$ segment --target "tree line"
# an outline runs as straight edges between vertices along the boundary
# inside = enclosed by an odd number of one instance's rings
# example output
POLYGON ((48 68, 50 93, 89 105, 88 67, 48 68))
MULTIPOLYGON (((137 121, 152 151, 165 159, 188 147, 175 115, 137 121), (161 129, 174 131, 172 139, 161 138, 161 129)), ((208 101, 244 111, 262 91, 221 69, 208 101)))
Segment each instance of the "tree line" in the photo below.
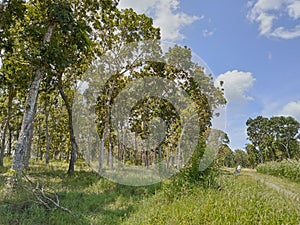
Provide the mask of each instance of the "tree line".
MULTIPOLYGON (((96 121, 98 134, 100 139, 100 146, 93 146, 97 154, 88 151, 92 144, 86 148, 79 148, 78 142, 90 138, 86 136, 79 138, 74 127, 74 109, 73 100, 76 95, 79 81, 86 81, 87 73, 94 73, 90 68, 95 68, 94 72, 104 68, 105 61, 100 61, 100 65, 95 65, 104 54, 113 57, 125 46, 130 43, 152 40, 160 40, 160 29, 153 26, 153 20, 143 14, 137 14, 131 9, 120 10, 116 7, 119 1, 106 0, 102 1, 84 0, 34 1, 5 0, 0 3, 0 122, 0 166, 3 166, 3 156, 13 156, 12 169, 19 173, 25 168, 29 168, 29 158, 34 157, 47 163, 53 158, 69 161, 68 173, 73 173, 75 164, 77 158, 98 159, 99 168, 103 168, 104 160, 113 167, 112 155, 128 163, 148 166, 175 151, 180 155, 184 154, 176 146, 181 130, 185 129, 179 121, 175 110, 165 100, 149 97, 137 103, 132 111, 131 122, 127 124, 122 124, 117 128, 112 127, 111 111, 114 99, 126 84, 134 80, 150 76, 170 79, 187 92, 196 106, 198 117, 197 122, 200 126, 199 137, 203 138, 205 130, 209 127, 214 108, 225 103, 222 91, 214 87, 212 77, 204 72, 204 68, 192 62, 191 50, 187 47, 173 46, 165 54, 159 53, 160 62, 145 61, 143 65, 139 64, 129 64, 125 54, 117 57, 119 64, 109 80, 104 85, 94 107, 97 117, 96 121), (156 149, 146 149, 139 151, 134 147, 127 150, 116 138, 116 133, 122 133, 124 139, 131 141, 122 130, 127 127, 143 140, 149 133, 150 121, 159 116, 168 124, 165 138, 156 149)), ((93 88, 99 80, 93 80, 90 84, 90 90, 82 94, 82 98, 94 97, 93 88)), ((107 71, 102 70, 100 79, 104 80, 107 71)), ((183 114, 187 117, 190 115, 187 109, 183 114)), ((160 49, 152 54, 162 51, 160 49)), ((204 150, 201 146, 202 155, 204 150)))
POLYGON ((250 167, 254 168, 259 164, 271 161, 281 161, 287 159, 291 159, 300 160, 300 123, 294 118, 290 116, 275 116, 268 118, 262 116, 258 116, 254 119, 250 118, 246 121, 247 129, 247 139, 251 142, 246 144, 245 150, 238 149, 234 151, 228 146, 229 138, 223 145, 219 152, 218 159, 220 165, 232 167, 238 164, 242 165, 244 167, 250 167))

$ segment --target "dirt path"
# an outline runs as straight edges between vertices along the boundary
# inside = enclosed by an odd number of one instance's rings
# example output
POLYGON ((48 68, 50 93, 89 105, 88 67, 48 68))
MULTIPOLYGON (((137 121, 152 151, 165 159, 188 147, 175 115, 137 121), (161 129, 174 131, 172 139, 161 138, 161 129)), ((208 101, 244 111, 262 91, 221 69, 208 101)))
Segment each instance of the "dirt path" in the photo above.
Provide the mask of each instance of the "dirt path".
POLYGON ((257 173, 255 170, 246 170, 242 172, 244 173, 242 174, 248 175, 252 177, 256 180, 257 180, 278 191, 284 193, 284 194, 292 199, 300 202, 300 185, 294 183, 286 180, 268 175, 262 174, 257 173))

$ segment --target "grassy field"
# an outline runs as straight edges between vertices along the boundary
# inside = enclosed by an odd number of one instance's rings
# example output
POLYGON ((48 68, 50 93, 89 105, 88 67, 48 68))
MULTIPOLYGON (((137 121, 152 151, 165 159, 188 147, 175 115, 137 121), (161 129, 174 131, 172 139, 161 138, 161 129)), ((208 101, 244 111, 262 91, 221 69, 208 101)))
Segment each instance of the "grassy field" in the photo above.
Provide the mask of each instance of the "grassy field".
MULTIPOLYGON (((114 224, 200 224, 300 224, 300 199, 293 199, 288 195, 271 187, 244 171, 239 176, 234 176, 229 172, 224 172, 220 179, 220 189, 204 189, 200 187, 193 187, 170 198, 170 186, 165 183, 142 187, 131 187, 113 183, 100 177, 86 166, 85 162, 77 162, 76 173, 70 177, 66 173, 67 164, 60 162, 52 162, 46 167, 42 162, 32 162, 32 168, 27 176, 36 183, 43 184, 50 192, 50 187, 57 191, 61 206, 71 209, 72 214, 65 212, 58 208, 48 209, 34 202, 35 198, 32 194, 21 187, 17 188, 14 193, 8 193, 5 189, 5 182, 9 172, 9 163, 6 159, 6 167, 0 170, 0 224, 6 225, 11 224, 37 225, 42 224, 64 225, 73 224, 93 224, 97 225, 114 224)), ((300 187, 284 179, 280 184, 295 192, 300 192, 300 187)), ((273 182, 278 179, 265 175, 264 179, 273 182)), ((262 176, 252 171, 256 176, 262 176)))

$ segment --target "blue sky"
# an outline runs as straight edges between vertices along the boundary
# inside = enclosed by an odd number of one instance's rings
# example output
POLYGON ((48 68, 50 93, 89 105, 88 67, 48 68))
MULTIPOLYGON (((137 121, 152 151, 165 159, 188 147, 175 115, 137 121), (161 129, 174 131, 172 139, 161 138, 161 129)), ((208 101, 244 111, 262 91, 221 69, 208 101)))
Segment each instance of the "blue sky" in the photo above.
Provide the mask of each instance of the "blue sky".
POLYGON ((246 119, 260 115, 268 117, 276 115, 291 115, 300 121, 300 0, 260 0, 244 1, 212 0, 208 1, 200 0, 121 0, 119 8, 131 7, 139 13, 145 13, 154 19, 154 24, 161 28, 163 40, 169 41, 188 46, 208 64, 216 79, 216 84, 220 80, 224 81, 225 94, 228 101, 227 110, 226 129, 231 141, 230 145, 232 149, 244 148, 246 141, 246 119))

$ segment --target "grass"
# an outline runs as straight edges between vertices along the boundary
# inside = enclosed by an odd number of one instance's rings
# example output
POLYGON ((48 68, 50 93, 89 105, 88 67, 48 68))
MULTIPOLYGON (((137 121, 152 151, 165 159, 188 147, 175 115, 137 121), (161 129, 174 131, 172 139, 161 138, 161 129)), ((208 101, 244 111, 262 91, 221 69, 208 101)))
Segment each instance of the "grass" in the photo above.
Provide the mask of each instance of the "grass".
POLYGON ((199 188, 194 188, 188 193, 177 198, 170 202, 166 202, 163 193, 155 196, 150 200, 145 200, 139 207, 138 211, 130 216, 124 224, 132 225, 139 224, 183 224, 273 224, 300 224, 300 213, 299 202, 294 202, 281 193, 274 190, 257 181, 251 177, 246 175, 240 175, 235 178, 231 175, 225 177, 223 181, 223 186, 221 190, 210 189, 206 190, 199 188))
POLYGON ((32 202, 34 196, 18 187, 15 192, 9 195, 5 191, 4 184, 9 172, 9 166, 12 161, 5 159, 5 168, 0 168, 0 225, 16 224, 25 225, 38 225, 43 224, 48 225, 80 225, 131 224, 154 224, 229 224, 300 224, 300 206, 299 201, 293 201, 287 196, 265 185, 243 172, 239 176, 234 176, 229 172, 224 172, 221 178, 221 189, 204 189, 198 186, 187 189, 183 192, 170 196, 170 185, 167 180, 162 184, 140 187, 133 187, 117 184, 101 177, 86 166, 85 161, 77 161, 76 170, 73 176, 66 175, 67 163, 51 161, 49 166, 45 166, 43 162, 31 161, 31 169, 28 173, 29 178, 37 182, 44 183, 46 187, 51 187, 57 190, 61 205, 71 210, 75 215, 69 214, 59 209, 48 210, 43 207, 32 202))
POLYGON ((288 160, 283 160, 285 161, 277 162, 269 162, 262 164, 258 165, 257 170, 257 172, 264 174, 267 174, 279 177, 287 178, 288 179, 295 182, 300 183, 300 162, 296 161, 288 160))
POLYGON ((8 195, 4 190, 4 185, 10 162, 6 160, 6 167, 1 169, 0 180, 1 184, 0 199, 0 224, 5 225, 9 224, 32 225, 46 224, 61 225, 110 224, 118 224, 133 211, 133 206, 141 199, 154 194, 161 185, 154 185, 143 187, 133 187, 116 184, 98 176, 97 174, 87 167, 85 163, 78 161, 76 165, 77 169, 73 176, 66 175, 67 167, 67 163, 51 161, 49 166, 45 166, 43 162, 31 161, 31 169, 28 174, 31 180, 46 184, 45 187, 51 187, 57 191, 62 206, 66 207, 72 211, 74 215, 69 214, 59 209, 48 210, 42 206, 36 204, 31 200, 34 200, 33 196, 21 188, 17 188, 14 194, 8 195))

